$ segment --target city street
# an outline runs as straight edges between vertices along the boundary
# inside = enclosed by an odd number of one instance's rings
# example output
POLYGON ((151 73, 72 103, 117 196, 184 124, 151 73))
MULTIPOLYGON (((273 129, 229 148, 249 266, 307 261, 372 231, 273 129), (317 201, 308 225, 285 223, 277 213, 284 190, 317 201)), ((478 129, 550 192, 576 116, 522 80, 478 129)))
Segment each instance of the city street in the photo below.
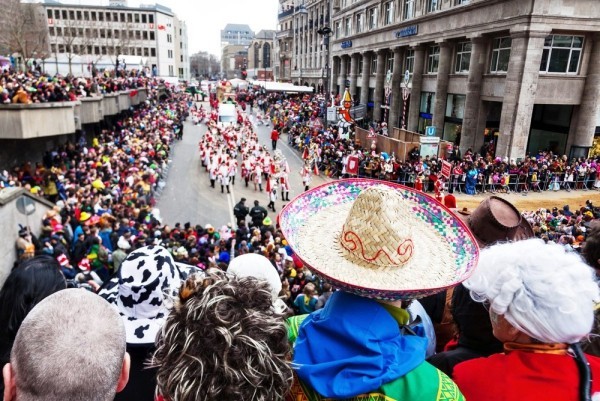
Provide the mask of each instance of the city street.
MULTIPOLYGON (((255 199, 263 206, 267 207, 268 197, 266 192, 255 191, 251 182, 247 189, 245 184, 238 173, 235 185, 231 185, 231 194, 221 194, 220 187, 211 189, 208 174, 201 165, 198 147, 198 142, 206 130, 206 124, 195 125, 188 121, 185 126, 183 140, 174 144, 171 168, 168 174, 167 183, 158 202, 158 206, 164 224, 173 225, 178 222, 182 224, 189 222, 193 225, 199 224, 204 226, 208 222, 217 228, 235 220, 233 214, 233 206, 244 196, 247 200, 246 205, 251 208, 255 199)), ((291 190, 289 195, 291 199, 303 191, 302 181, 299 173, 302 167, 302 161, 298 152, 287 145, 287 135, 282 135, 277 146, 282 152, 288 161, 291 171, 289 178, 291 190)), ((259 141, 270 149, 271 145, 270 134, 272 127, 258 126, 259 141)), ((322 176, 317 177, 312 176, 311 187, 322 184, 326 179, 322 176)), ((282 202, 279 193, 279 198, 275 206, 278 212, 287 202, 282 202)), ((208 103, 203 103, 205 109, 209 108, 208 103)))

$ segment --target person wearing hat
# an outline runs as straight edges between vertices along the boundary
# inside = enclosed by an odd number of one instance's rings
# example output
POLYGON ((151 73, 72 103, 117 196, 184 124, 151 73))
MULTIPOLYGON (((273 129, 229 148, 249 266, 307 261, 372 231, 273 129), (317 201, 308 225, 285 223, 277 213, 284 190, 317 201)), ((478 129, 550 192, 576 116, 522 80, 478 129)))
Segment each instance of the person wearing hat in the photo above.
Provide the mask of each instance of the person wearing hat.
POLYGON ((327 183, 302 194, 287 205, 281 212, 280 223, 283 234, 298 258, 315 274, 338 289, 329 299, 325 307, 310 314, 288 319, 290 340, 294 342, 293 364, 296 375, 289 399, 323 400, 328 399, 444 400, 465 400, 458 388, 450 378, 425 361, 428 341, 420 320, 406 309, 411 300, 435 293, 456 285, 471 275, 476 265, 478 254, 478 246, 472 234, 450 211, 427 195, 394 183, 373 180, 349 179, 327 183))
MULTIPOLYGON (((460 362, 473 358, 490 355, 502 351, 502 344, 494 337, 491 324, 487 318, 488 312, 481 304, 473 301, 470 296, 469 291, 461 284, 452 289, 421 300, 425 309, 437 325, 436 330, 438 338, 438 351, 442 351, 447 342, 457 335, 456 344, 453 349, 438 353, 430 358, 429 362, 447 374, 451 376, 453 367, 460 362)), ((524 219, 514 205, 502 198, 495 196, 490 196, 471 212, 466 207, 455 214, 473 234, 480 247, 483 248, 497 242, 508 241, 516 241, 534 237, 534 233, 528 221, 524 219)))
POLYGON ((172 306, 172 298, 177 294, 182 283, 188 275, 199 270, 193 267, 176 263, 167 249, 159 246, 144 246, 133 251, 127 256, 116 273, 100 288, 99 295, 108 301, 119 313, 125 326, 127 350, 131 357, 131 365, 130 380, 123 392, 118 394, 115 400, 144 400, 153 401, 156 383, 155 370, 145 368, 145 363, 154 350, 155 340, 172 306))
POLYGON ((563 247, 558 244, 545 244, 541 239, 531 239, 519 242, 496 244, 482 251, 477 270, 463 285, 471 291, 472 298, 487 305, 494 335, 503 345, 503 350, 486 358, 473 359, 459 364, 455 367, 453 377, 468 401, 516 401, 525 400, 576 401, 595 400, 600 394, 600 381, 591 379, 600 377, 600 358, 584 354, 579 343, 589 334, 593 323, 595 306, 600 300, 600 293, 593 270, 574 252, 565 252, 563 247))

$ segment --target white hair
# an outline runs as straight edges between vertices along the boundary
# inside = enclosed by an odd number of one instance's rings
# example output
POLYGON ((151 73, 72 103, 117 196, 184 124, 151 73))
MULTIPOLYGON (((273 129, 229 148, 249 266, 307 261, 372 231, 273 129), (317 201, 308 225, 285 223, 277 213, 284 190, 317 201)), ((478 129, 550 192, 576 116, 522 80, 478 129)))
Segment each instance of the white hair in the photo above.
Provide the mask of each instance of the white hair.
POLYGON ((10 359, 16 377, 17 396, 20 401, 109 401, 114 399, 126 349, 124 325, 118 313, 101 297, 83 289, 66 289, 55 293, 46 298, 34 307, 23 322, 17 334, 10 359))
POLYGON ((594 306, 600 299, 600 293, 593 269, 588 266, 577 253, 566 251, 564 247, 555 243, 546 244, 539 238, 511 243, 502 243, 487 248, 481 252, 479 263, 475 272, 464 284, 470 291, 473 299, 480 302, 489 300, 491 310, 498 315, 503 315, 511 325, 533 338, 546 343, 575 343, 591 332, 594 318, 594 306))

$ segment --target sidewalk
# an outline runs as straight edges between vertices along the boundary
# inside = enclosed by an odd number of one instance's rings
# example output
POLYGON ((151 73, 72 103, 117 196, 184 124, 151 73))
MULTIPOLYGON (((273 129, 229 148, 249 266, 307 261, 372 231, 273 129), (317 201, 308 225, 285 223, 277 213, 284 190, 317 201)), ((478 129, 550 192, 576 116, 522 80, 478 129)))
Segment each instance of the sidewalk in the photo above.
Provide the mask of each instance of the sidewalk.
POLYGON ((455 193, 458 208, 466 207, 472 209, 476 207, 488 196, 495 195, 505 199, 511 202, 520 210, 535 210, 542 207, 550 209, 557 207, 561 208, 568 204, 573 210, 585 205, 586 200, 590 199, 592 202, 600 204, 600 191, 596 190, 575 190, 568 192, 564 190, 556 191, 528 192, 525 196, 521 193, 511 192, 510 194, 500 193, 485 193, 474 195, 470 195, 455 193))

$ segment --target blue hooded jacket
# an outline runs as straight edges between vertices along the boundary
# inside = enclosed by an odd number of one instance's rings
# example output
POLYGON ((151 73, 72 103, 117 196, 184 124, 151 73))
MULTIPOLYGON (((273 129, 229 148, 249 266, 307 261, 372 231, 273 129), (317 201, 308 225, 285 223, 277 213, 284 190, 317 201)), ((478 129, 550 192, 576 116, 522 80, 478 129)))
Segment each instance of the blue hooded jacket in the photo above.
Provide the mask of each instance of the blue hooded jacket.
POLYGON ((427 344, 427 339, 420 336, 402 334, 398 323, 384 307, 374 300, 339 291, 332 295, 324 309, 318 310, 307 317, 300 327, 294 350, 294 362, 298 377, 322 396, 328 398, 348 398, 377 390, 383 385, 403 376, 424 362, 427 344))

